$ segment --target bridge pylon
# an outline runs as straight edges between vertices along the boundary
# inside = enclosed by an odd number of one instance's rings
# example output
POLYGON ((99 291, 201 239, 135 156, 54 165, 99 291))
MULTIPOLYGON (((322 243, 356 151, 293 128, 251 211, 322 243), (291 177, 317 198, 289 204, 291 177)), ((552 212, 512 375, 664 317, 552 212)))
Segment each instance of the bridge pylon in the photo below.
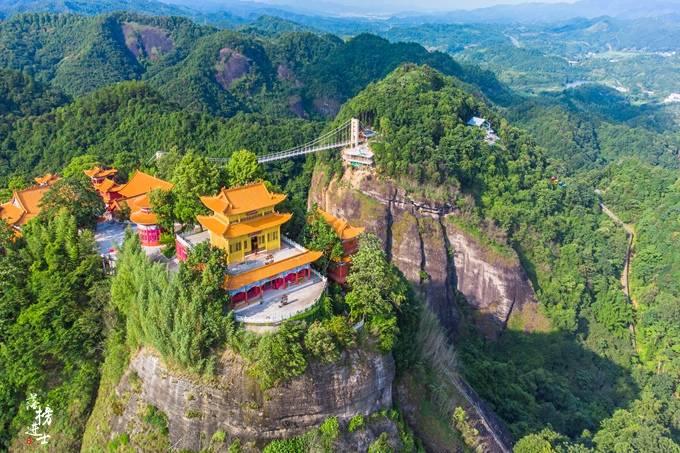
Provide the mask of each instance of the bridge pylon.
POLYGON ((359 119, 353 117, 350 121, 350 140, 351 144, 355 147, 359 145, 360 141, 360 124, 359 119))

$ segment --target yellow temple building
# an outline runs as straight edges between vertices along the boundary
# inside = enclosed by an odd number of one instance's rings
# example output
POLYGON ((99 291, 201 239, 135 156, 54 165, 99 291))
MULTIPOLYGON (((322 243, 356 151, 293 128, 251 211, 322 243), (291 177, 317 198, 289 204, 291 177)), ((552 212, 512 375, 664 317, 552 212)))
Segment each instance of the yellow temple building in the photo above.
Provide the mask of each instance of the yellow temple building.
POLYGON ((275 211, 275 206, 285 200, 286 194, 271 194, 264 184, 260 182, 244 186, 228 189, 224 189, 215 196, 200 197, 203 204, 214 212, 212 216, 197 216, 198 221, 210 234, 211 245, 225 250, 228 254, 228 264, 241 262, 247 254, 262 251, 272 251, 281 248, 280 226, 291 219, 292 214, 280 214, 275 211))
POLYGON ((10 225, 15 231, 19 232, 22 226, 27 222, 38 215, 40 211, 40 203, 43 197, 51 188, 54 183, 59 179, 58 176, 49 173, 43 176, 35 178, 37 185, 18 191, 14 191, 11 199, 5 203, 0 204, 0 218, 10 225))
POLYGON ((185 237, 179 237, 177 244, 177 257, 184 260, 190 247, 203 240, 209 240, 212 246, 222 249, 227 253, 228 271, 223 285, 231 297, 234 304, 260 299, 267 291, 280 292, 292 285, 298 285, 309 280, 313 273, 310 265, 322 256, 321 252, 311 251, 283 237, 280 230, 281 226, 291 219, 292 213, 280 214, 274 207, 286 199, 286 195, 270 192, 262 181, 239 187, 221 190, 217 195, 201 197, 201 202, 214 213, 209 216, 197 216, 197 220, 207 232, 185 237))

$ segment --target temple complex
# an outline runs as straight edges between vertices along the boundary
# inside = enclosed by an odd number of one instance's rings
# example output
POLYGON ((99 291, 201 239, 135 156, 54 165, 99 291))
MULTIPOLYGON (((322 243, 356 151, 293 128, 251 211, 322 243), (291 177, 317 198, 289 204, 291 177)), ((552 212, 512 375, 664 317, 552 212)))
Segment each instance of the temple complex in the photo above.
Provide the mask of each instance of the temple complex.
POLYGON ((154 189, 171 190, 174 184, 137 170, 132 176, 126 184, 117 184, 113 178, 117 173, 117 169, 113 168, 95 166, 91 169, 84 172, 90 179, 94 187, 102 198, 109 212, 113 212, 127 205, 132 211, 135 200, 136 202, 154 189))
POLYGON ((161 228, 155 213, 153 213, 148 193, 155 189, 164 190, 172 190, 173 184, 140 171, 134 173, 126 184, 117 184, 113 178, 117 173, 117 169, 97 166, 84 172, 90 179, 94 187, 102 198, 106 206, 109 215, 127 206, 130 210, 130 221, 134 223, 142 245, 146 247, 155 247, 160 245, 161 228))
POLYGON ((40 203, 44 195, 59 178, 55 175, 49 173, 43 176, 35 178, 36 184, 32 187, 14 192, 11 199, 5 203, 0 205, 0 218, 10 225, 18 234, 23 225, 30 220, 38 215, 40 211, 40 203))
POLYGON ((189 249, 199 243, 209 240, 211 245, 226 251, 228 267, 223 286, 229 294, 238 319, 240 309, 249 306, 252 302, 265 303, 263 310, 275 299, 285 306, 288 302, 288 296, 298 289, 313 287, 318 290, 307 300, 299 299, 301 306, 316 301, 325 287, 324 278, 311 269, 311 264, 322 256, 322 252, 310 251, 281 235, 280 227, 291 219, 292 215, 278 213, 274 208, 286 198, 285 194, 271 193, 262 182, 224 190, 214 196, 201 197, 202 203, 214 213, 209 216, 197 216, 198 221, 206 231, 177 237, 177 257, 185 260, 189 249))
POLYGON ((328 277, 332 280, 340 284, 345 284, 351 262, 351 257, 358 249, 358 236, 366 230, 362 227, 352 227, 346 220, 340 219, 321 209, 317 209, 319 213, 326 222, 331 226, 342 243, 343 251, 343 255, 340 260, 331 264, 328 270, 328 277))

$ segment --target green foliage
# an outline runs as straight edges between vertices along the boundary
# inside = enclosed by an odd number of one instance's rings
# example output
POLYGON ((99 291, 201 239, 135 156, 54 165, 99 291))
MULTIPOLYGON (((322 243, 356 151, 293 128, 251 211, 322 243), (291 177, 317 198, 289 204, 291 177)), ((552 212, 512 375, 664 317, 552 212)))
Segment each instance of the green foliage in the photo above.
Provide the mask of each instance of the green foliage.
POLYGON ((213 366, 215 349, 221 346, 232 327, 234 320, 223 313, 223 307, 226 302, 221 287, 223 281, 225 261, 220 249, 209 250, 205 246, 193 251, 186 263, 181 263, 178 273, 168 274, 163 266, 150 262, 142 250, 137 236, 131 234, 126 240, 121 251, 116 274, 112 281, 111 292, 112 303, 126 319, 127 343, 133 348, 139 345, 150 345, 160 352, 163 357, 192 371, 209 373, 213 366), (198 261, 204 265, 197 267, 198 261))
POLYGON ((241 443, 239 439, 235 439, 235 440, 231 442, 228 449, 228 453, 240 453, 242 452, 241 443))
POLYGON ((143 421, 157 428, 161 433, 168 434, 168 419, 166 415, 156 407, 150 404, 146 406, 146 410, 143 416, 143 421))
POLYGON ((88 154, 84 154, 73 157, 60 173, 65 178, 79 178, 83 176, 85 170, 89 170, 94 167, 100 165, 99 160, 95 156, 88 154))
POLYGON ((157 216, 160 225, 164 231, 170 232, 174 232, 174 224, 176 219, 175 214, 175 192, 158 189, 153 189, 148 195, 153 211, 157 216))
MULTIPOLYGON (((222 443, 226 441, 227 436, 225 431, 223 430, 218 430, 213 433, 213 434, 211 438, 211 442, 216 443, 222 443)), ((229 446, 236 444, 239 440, 232 442, 233 443, 229 446)))
POLYGON ((251 372, 258 381, 262 389, 267 389, 285 380, 301 375, 306 370, 307 362, 301 343, 304 333, 304 323, 298 322, 284 322, 276 332, 264 335, 259 341, 253 355, 251 372))
POLYGON ((403 305, 407 305, 409 294, 408 286, 387 259, 379 239, 373 235, 365 234, 360 237, 359 249, 352 259, 352 265, 347 280, 350 289, 346 295, 345 300, 349 308, 349 318, 353 323, 364 319, 369 332, 377 338, 380 350, 386 352, 392 349, 399 331, 397 324, 397 313, 403 305))
POLYGON ((470 425, 465 410, 459 406, 454 409, 451 421, 456 430, 460 432, 466 445, 471 448, 476 448, 479 443, 479 433, 477 429, 470 425))
POLYGON ((343 316, 335 316, 319 321, 314 321, 309 327, 304 338, 304 344, 306 349, 315 357, 319 359, 323 362, 330 363, 337 361, 340 357, 341 351, 346 348, 354 346, 355 342, 355 332, 343 316))
POLYGON ((35 392, 40 402, 51 407, 54 415, 49 434, 61 433, 52 446, 65 452, 78 447, 88 414, 88 407, 95 394, 103 330, 102 313, 107 302, 106 287, 102 282, 101 261, 95 250, 93 236, 89 230, 78 231, 76 219, 62 210, 49 219, 31 222, 23 228, 23 240, 6 247, 0 257, 0 271, 3 283, 0 287, 0 367, 3 377, 0 390, 0 448, 7 448, 15 434, 29 425, 34 415, 27 410, 24 404, 28 393, 35 392))
POLYGON ((365 418, 362 414, 358 414, 356 415, 350 419, 348 426, 348 431, 351 433, 363 429, 365 426, 365 418))
POLYGON ((72 178, 64 178, 57 181, 43 197, 40 204, 41 208, 39 217, 43 219, 49 219, 55 217, 61 210, 65 210, 70 215, 74 217, 78 226, 82 228, 85 227, 93 228, 96 222, 97 217, 103 212, 104 206, 99 195, 92 186, 90 182, 83 174, 72 178))
POLYGON ((313 206, 307 215, 307 222, 303 231, 304 244, 307 249, 323 252, 323 257, 315 263, 325 274, 332 262, 339 262, 343 255, 343 249, 341 240, 335 232, 330 224, 328 224, 318 211, 317 206, 313 206))
POLYGON ((568 451, 562 446, 566 441, 566 437, 559 434, 548 428, 546 428, 538 433, 529 435, 522 438, 514 447, 514 453, 560 453, 568 451))
POLYGON ((336 417, 330 417, 323 422, 318 429, 321 435, 326 439, 332 442, 334 440, 339 436, 339 423, 336 417))
POLYGON ((263 175, 263 172, 257 160, 257 156, 250 151, 244 149, 244 150, 235 151, 231 156, 226 166, 226 170, 228 174, 229 182, 229 186, 241 186, 262 179, 263 175))
POLYGON ((125 447, 129 444, 130 440, 128 433, 122 433, 110 441, 107 445, 107 450, 112 453, 115 453, 121 447, 125 447))
POLYGON ((47 112, 65 103, 67 99, 64 95, 57 91, 44 86, 44 85, 35 81, 26 74, 12 70, 2 69, 0 72, 0 116, 5 117, 12 118, 31 115, 39 115, 47 112))
POLYGON ((198 197, 215 194, 222 188, 224 179, 219 168, 204 157, 190 151, 184 155, 175 168, 172 174, 174 204, 173 208, 174 218, 185 224, 194 224, 196 215, 206 213, 206 209, 198 197))
POLYGON ((368 448, 367 453, 393 453, 394 450, 390 444, 387 433, 383 432, 379 436, 375 441, 370 444, 368 448))

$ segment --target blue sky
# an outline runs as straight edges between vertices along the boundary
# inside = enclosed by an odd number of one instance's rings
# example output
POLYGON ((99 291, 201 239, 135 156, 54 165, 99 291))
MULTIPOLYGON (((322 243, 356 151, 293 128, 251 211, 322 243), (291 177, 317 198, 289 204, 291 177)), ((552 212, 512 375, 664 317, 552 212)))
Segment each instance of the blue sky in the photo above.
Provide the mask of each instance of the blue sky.
MULTIPOLYGON (((255 0, 259 2, 280 5, 284 4, 297 7, 313 9, 319 9, 325 3, 336 5, 344 5, 350 8, 357 8, 372 11, 396 12, 401 11, 448 11, 460 9, 471 9, 501 4, 512 4, 531 3, 526 0, 407 0, 308 0, 255 0)), ((542 3, 572 3, 574 0, 533 0, 542 3)))

